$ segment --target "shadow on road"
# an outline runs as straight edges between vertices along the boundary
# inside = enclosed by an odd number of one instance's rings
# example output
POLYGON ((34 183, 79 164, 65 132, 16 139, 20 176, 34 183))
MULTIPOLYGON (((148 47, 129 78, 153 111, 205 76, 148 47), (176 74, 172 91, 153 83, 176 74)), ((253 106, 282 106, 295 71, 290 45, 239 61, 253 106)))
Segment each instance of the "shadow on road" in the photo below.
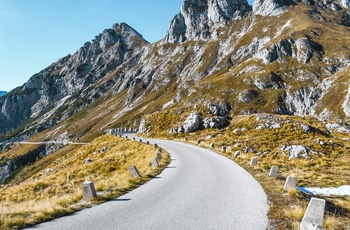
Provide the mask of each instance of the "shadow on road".
POLYGON ((132 200, 130 199, 127 198, 123 199, 113 199, 109 201, 120 202, 124 202, 132 200))

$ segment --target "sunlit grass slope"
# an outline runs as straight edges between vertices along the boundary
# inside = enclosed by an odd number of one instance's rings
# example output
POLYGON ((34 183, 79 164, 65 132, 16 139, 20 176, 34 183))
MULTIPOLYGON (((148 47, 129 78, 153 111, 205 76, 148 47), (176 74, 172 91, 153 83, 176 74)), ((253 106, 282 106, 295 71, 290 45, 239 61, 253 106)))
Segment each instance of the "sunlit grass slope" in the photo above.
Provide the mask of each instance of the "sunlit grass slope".
POLYGON ((90 205, 91 204, 82 202, 82 183, 87 180, 93 181, 99 196, 92 200, 92 204, 105 201, 111 198, 117 197, 145 182, 160 172, 170 161, 169 156, 163 151, 163 158, 160 162, 160 168, 152 168, 151 159, 156 157, 158 149, 151 145, 147 145, 136 141, 125 139, 109 135, 104 135, 94 140, 89 144, 77 149, 54 161, 44 169, 21 183, 10 185, 5 185, 0 188, 0 229, 19 228, 70 213, 90 205), (131 178, 128 168, 133 165, 135 165, 143 178, 137 179, 131 178), (90 163, 86 164, 87 158, 90 163))
MULTIPOLYGON (((337 187, 350 184, 350 153, 349 133, 329 132, 325 127, 326 123, 311 117, 286 116, 267 114, 260 114, 233 117, 229 126, 222 129, 207 129, 188 134, 168 134, 169 129, 175 125, 166 121, 177 121, 179 125, 189 114, 189 110, 171 110, 164 113, 156 113, 147 117, 146 124, 150 126, 149 133, 152 137, 159 136, 165 138, 181 140, 196 145, 198 140, 201 140, 199 145, 206 148, 210 148, 211 144, 215 144, 213 150, 228 157, 249 171, 262 185, 269 198, 270 204, 269 216, 272 225, 279 229, 299 229, 299 225, 311 196, 299 193, 296 189, 288 192, 284 191, 284 184, 287 177, 293 175, 298 177, 298 186, 315 187, 337 187), (280 148, 285 145, 301 145, 309 149, 310 160, 303 158, 289 159, 288 152, 283 153, 280 148), (268 176, 270 170, 273 165, 279 166, 279 175, 277 179, 268 176), (250 162, 253 157, 258 157, 258 165, 254 167, 250 166, 250 162), (237 158, 233 158, 237 152, 241 153, 237 158), (221 150, 223 146, 227 147, 226 151, 221 150)), ((327 205, 324 226, 328 229, 346 229, 350 224, 350 197, 336 197, 332 198, 321 197, 327 199, 327 205)), ((198 107, 196 111, 202 111, 198 107)))

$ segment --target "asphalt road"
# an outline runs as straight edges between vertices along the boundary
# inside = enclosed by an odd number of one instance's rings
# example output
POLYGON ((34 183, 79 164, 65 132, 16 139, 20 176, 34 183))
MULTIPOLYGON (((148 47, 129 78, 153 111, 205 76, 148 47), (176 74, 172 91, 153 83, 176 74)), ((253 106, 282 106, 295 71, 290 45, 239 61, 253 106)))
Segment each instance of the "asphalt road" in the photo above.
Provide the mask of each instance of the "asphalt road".
POLYGON ((265 230, 268 226, 267 214, 268 210, 267 197, 259 183, 248 173, 232 161, 222 156, 201 148, 183 143, 161 140, 148 140, 156 143, 170 153, 172 161, 168 167, 158 177, 129 193, 119 198, 95 207, 81 211, 73 215, 61 218, 32 227, 31 229, 59 230, 68 229, 73 230, 80 229, 89 230, 136 229, 144 230, 171 229, 183 230, 198 229, 214 229, 265 230))

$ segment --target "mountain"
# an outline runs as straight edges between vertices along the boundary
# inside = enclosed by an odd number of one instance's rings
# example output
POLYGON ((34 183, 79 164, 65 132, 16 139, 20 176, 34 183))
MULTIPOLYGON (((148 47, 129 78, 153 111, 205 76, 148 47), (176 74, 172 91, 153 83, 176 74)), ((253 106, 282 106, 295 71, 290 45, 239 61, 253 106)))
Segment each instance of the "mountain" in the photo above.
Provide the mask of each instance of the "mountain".
POLYGON ((180 11, 170 23, 170 27, 164 38, 151 45, 136 31, 125 23, 116 24, 110 29, 104 31, 82 47, 75 54, 66 56, 30 78, 28 82, 0 99, 0 133, 7 133, 6 138, 14 137, 22 139, 35 135, 39 138, 54 139, 61 135, 68 140, 79 138, 88 140, 109 128, 124 126, 138 126, 143 116, 155 112, 165 112, 172 108, 192 108, 212 103, 223 103, 229 107, 229 116, 266 112, 270 113, 292 115, 309 115, 322 119, 332 119, 347 120, 350 115, 350 96, 348 71, 350 61, 348 49, 350 45, 349 32, 350 19, 349 2, 345 0, 322 1, 306 0, 302 1, 256 0, 251 7, 246 0, 184 0, 180 11))
POLYGON ((0 91, 0 97, 6 95, 8 93, 5 91, 0 91))
MULTIPOLYGON (((267 181, 264 186, 271 202, 269 215, 272 227, 276 224, 276 229, 299 228, 299 217, 295 218, 295 213, 307 206, 307 196, 283 192, 283 179, 296 173, 301 186, 312 186, 333 187, 348 183, 348 168, 345 163, 348 159, 349 141, 350 91, 349 83, 350 59, 350 0, 256 0, 251 7, 245 0, 184 0, 180 11, 170 23, 170 27, 163 39, 151 45, 134 29, 124 23, 114 25, 83 45, 76 53, 62 58, 30 78, 28 82, 0 98, 0 183, 9 182, 4 188, 24 182, 35 182, 38 177, 46 177, 45 170, 55 169, 62 161, 68 167, 75 162, 81 166, 85 165, 87 154, 95 155, 97 146, 92 149, 80 150, 78 145, 67 145, 68 142, 90 142, 114 128, 123 127, 140 127, 139 131, 145 135, 184 139, 191 143, 214 149, 246 167, 252 157, 259 157, 259 166, 247 168, 259 181, 267 181), (267 178, 267 171, 272 164, 280 166, 280 176, 278 180, 267 178), (52 143, 43 145, 26 145, 17 142, 26 139, 30 142, 52 143), (184 133, 205 129, 190 135, 184 133)), ((349 204, 342 198, 327 199, 326 215, 330 218, 326 228, 341 229, 349 225, 349 204), (334 227, 329 226, 330 221, 341 225, 334 227)), ((66 181, 73 184, 75 175, 67 174, 59 183, 66 181)), ((117 144, 103 141, 98 145, 101 150, 117 144)), ((32 190, 41 191, 39 181, 32 190)), ((108 159, 103 167, 110 169, 108 163, 115 159, 108 159)), ((17 220, 23 220, 23 216, 13 216, 17 220)))

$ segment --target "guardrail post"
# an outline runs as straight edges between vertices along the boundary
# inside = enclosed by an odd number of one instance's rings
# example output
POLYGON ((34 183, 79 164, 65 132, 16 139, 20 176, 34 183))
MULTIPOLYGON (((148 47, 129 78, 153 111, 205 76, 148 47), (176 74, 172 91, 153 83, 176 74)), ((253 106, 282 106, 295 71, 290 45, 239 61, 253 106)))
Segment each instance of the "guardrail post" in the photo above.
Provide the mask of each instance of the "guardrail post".
POLYGON ((323 229, 323 223, 325 206, 326 202, 324 199, 312 198, 311 199, 308 206, 303 218, 300 226, 300 230, 317 229, 323 229))
POLYGON ((129 168, 129 172, 132 177, 135 178, 140 178, 141 177, 136 167, 137 166, 130 166, 129 168))
POLYGON ((84 182, 83 182, 82 186, 83 196, 83 200, 88 201, 92 198, 95 197, 97 197, 96 191, 94 185, 95 184, 91 181, 86 181, 84 182))

